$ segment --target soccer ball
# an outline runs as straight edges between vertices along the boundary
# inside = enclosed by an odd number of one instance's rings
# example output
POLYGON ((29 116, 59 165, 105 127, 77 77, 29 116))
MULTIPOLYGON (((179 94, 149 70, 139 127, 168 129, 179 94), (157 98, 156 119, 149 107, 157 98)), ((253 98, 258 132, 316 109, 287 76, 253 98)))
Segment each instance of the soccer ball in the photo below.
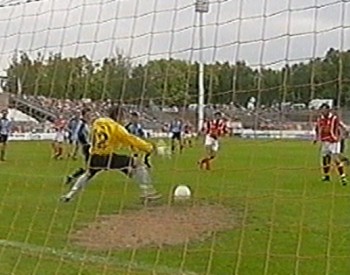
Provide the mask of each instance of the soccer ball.
POLYGON ((179 201, 187 200, 191 198, 192 194, 191 190, 188 186, 184 185, 180 185, 176 187, 174 191, 174 200, 179 201))

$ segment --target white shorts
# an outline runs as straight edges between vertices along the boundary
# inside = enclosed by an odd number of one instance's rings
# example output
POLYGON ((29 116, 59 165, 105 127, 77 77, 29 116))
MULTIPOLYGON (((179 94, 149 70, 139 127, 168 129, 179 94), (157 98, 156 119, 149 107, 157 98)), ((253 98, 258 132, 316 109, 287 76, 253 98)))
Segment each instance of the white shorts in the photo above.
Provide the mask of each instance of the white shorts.
POLYGON ((58 132, 55 134, 54 141, 59 143, 63 143, 65 139, 65 134, 62 132, 58 132))
POLYGON ((189 139, 193 137, 194 136, 190 133, 184 133, 183 136, 184 139, 189 139))
POLYGON ((206 134, 204 143, 206 147, 210 147, 211 149, 211 150, 215 151, 215 152, 219 150, 219 144, 218 140, 213 138, 209 135, 207 135, 206 134))
POLYGON ((339 142, 332 143, 328 142, 322 142, 321 145, 321 154, 324 155, 329 155, 340 154, 341 152, 341 143, 339 142))

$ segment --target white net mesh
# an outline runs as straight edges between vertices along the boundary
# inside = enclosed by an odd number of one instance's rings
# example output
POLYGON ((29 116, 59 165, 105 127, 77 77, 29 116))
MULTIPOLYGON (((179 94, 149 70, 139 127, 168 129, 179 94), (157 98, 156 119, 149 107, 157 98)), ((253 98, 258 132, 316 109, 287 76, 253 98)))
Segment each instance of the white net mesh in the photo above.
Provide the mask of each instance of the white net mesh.
POLYGON ((209 0, 209 11, 202 14, 195 11, 195 0, 0 0, 0 82, 3 93, 0 99, 2 108, 10 101, 10 117, 14 120, 11 141, 7 149, 8 160, 0 166, 0 274, 319 274, 350 274, 349 189, 334 182, 326 186, 317 181, 319 176, 317 149, 301 139, 309 139, 315 114, 307 108, 312 99, 330 99, 335 106, 342 108, 342 118, 347 122, 347 108, 350 101, 350 48, 350 2, 343 0, 209 0), (135 202, 139 190, 124 177, 109 173, 103 174, 70 204, 66 205, 58 202, 59 195, 68 188, 61 185, 61 178, 79 165, 65 155, 63 162, 50 159, 51 123, 61 116, 68 119, 87 105, 99 114, 114 102, 122 102, 127 108, 141 112, 143 125, 155 136, 168 137, 161 129, 176 116, 193 125, 197 125, 198 81, 198 65, 202 60, 204 67, 205 117, 210 117, 216 109, 222 111, 231 122, 237 136, 271 138, 287 136, 298 141, 273 141, 247 140, 231 137, 224 139, 213 172, 201 171, 194 165, 203 152, 201 139, 193 140, 194 146, 171 158, 155 156, 153 172, 155 184, 165 198, 158 204, 146 209, 135 202), (189 184, 195 195, 193 203, 180 207, 172 205, 172 189, 179 184, 189 184))

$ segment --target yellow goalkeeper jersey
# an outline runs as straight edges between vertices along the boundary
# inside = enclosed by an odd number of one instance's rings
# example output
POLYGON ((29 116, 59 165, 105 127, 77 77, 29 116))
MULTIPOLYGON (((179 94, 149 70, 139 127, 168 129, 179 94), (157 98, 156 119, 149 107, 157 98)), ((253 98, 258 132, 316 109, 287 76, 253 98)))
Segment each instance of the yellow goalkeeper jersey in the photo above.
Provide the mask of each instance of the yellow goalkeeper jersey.
POLYGON ((99 118, 94 121, 92 125, 91 133, 92 139, 92 145, 90 151, 91 154, 102 155, 109 155, 119 149, 126 147, 132 148, 134 150, 143 152, 148 153, 152 152, 153 148, 152 144, 141 139, 131 134, 121 125, 115 121, 109 118, 99 118))

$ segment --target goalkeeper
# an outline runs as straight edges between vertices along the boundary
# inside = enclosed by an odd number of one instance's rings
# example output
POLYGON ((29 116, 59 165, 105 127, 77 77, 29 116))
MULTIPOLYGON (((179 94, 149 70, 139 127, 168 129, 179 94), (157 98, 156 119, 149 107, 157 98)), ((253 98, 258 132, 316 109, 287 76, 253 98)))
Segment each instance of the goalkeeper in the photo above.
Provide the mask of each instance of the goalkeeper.
POLYGON ((65 195, 61 197, 62 201, 67 202, 71 200, 96 174, 104 170, 118 170, 134 179, 139 185, 141 192, 140 199, 151 200, 156 200, 162 197, 155 189, 152 184, 148 170, 146 166, 149 166, 149 157, 153 150, 153 145, 135 136, 128 133, 124 127, 117 122, 122 120, 123 116, 123 110, 118 106, 113 106, 109 112, 109 117, 101 118, 95 120, 92 126, 91 132, 92 138, 92 144, 90 150, 90 155, 87 162, 88 167, 86 172, 79 176, 79 177, 69 192, 65 195), (123 147, 130 147, 146 154, 145 161, 145 165, 133 157, 114 153, 114 151, 123 147))
MULTIPOLYGON (((86 164, 90 156, 89 152, 90 148, 89 137, 89 128, 88 123, 91 119, 90 109, 83 109, 81 117, 77 133, 78 141, 82 149, 82 153, 86 164)), ((140 138, 145 138, 145 132, 142 126, 139 122, 139 114, 136 112, 131 112, 131 121, 125 125, 126 130, 131 134, 136 136, 140 138)), ((66 177, 65 184, 71 184, 80 176, 85 173, 85 168, 78 168, 71 174, 66 177)), ((140 157, 136 152, 132 155, 136 158, 140 157)), ((150 165, 147 161, 145 164, 150 168, 150 165)))

